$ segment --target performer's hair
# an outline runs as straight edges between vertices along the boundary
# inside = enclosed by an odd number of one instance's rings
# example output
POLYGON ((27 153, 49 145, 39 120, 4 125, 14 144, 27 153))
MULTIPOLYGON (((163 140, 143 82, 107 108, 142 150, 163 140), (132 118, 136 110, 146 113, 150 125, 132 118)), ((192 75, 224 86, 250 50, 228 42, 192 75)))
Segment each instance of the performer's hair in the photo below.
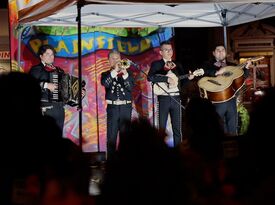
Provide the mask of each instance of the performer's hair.
POLYGON ((225 48, 226 49, 224 44, 219 42, 219 43, 214 44, 211 50, 211 51, 215 51, 217 47, 220 47, 221 46, 225 48))
POLYGON ((117 50, 114 49, 110 51, 108 55, 108 59, 109 59, 111 55, 116 54, 120 55, 120 52, 117 50))
POLYGON ((39 56, 44 54, 46 51, 47 50, 49 49, 53 51, 54 54, 56 54, 56 52, 53 46, 51 45, 48 44, 40 46, 39 51, 38 49, 38 54, 39 56))
POLYGON ((164 41, 160 43, 160 47, 162 47, 164 45, 172 45, 171 41, 167 40, 168 41, 164 41))

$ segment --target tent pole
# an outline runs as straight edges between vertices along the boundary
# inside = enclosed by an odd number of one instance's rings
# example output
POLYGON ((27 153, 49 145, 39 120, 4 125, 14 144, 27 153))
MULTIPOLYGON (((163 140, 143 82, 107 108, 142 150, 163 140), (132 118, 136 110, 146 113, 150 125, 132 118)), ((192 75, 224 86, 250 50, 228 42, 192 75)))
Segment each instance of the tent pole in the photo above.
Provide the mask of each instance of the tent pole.
POLYGON ((81 41, 82 43, 81 34, 81 7, 84 5, 78 1, 77 6, 77 19, 78 33, 78 79, 79 77, 78 83, 79 91, 78 102, 79 120, 79 145, 82 151, 82 58, 81 60, 82 54, 82 50, 81 41))
MULTIPOLYGON (((94 55, 94 61, 95 65, 94 69, 95 73, 95 89, 96 105, 96 113, 97 135, 97 152, 100 152, 100 146, 99 129, 99 117, 98 100, 98 79, 97 66, 96 50, 95 48, 94 55)), ((96 30, 94 30, 93 34, 94 46, 95 44, 95 34, 96 30)))
POLYGON ((227 27, 225 26, 223 26, 223 30, 224 42, 224 46, 227 51, 227 27))
POLYGON ((227 50, 227 21, 226 19, 227 9, 223 9, 221 12, 222 21, 223 29, 224 44, 225 49, 227 50))

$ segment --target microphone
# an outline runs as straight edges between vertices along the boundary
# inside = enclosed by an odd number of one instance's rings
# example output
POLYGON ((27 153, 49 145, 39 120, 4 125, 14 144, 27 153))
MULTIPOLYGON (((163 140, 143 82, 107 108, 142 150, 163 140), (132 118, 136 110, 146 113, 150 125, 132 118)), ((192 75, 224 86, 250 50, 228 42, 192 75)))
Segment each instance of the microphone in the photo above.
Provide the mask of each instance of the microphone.
POLYGON ((132 61, 128 59, 131 65, 135 66, 133 67, 138 67, 139 65, 132 61))

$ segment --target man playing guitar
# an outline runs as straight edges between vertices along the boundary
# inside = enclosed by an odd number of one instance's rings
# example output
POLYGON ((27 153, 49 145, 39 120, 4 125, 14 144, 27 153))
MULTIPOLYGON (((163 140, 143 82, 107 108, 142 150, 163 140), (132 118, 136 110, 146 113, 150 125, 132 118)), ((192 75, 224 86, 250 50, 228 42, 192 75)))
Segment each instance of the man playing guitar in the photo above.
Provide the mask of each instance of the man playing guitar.
MULTIPOLYGON (((237 117, 238 119, 237 112, 237 106, 236 97, 234 94, 229 100, 220 102, 218 103, 214 103, 216 110, 220 117, 224 125, 224 130, 227 135, 237 135, 237 122, 238 124, 237 117)), ((207 76, 214 77, 222 75, 226 72, 226 66, 232 66, 236 64, 234 64, 226 61, 226 58, 227 54, 224 45, 218 44, 214 47, 213 54, 214 58, 204 63, 203 67, 204 69, 204 75, 207 76)), ((251 61, 247 61, 243 69, 245 79, 248 75, 249 73, 249 68, 251 64, 251 61)))
POLYGON ((162 83, 167 83, 169 88, 173 88, 174 89, 169 89, 158 96, 158 100, 159 128, 165 130, 167 125, 168 115, 170 114, 173 133, 173 137, 174 145, 175 146, 179 145, 182 139, 182 119, 181 102, 180 91, 182 84, 194 78, 194 75, 191 74, 186 78, 180 81, 168 75, 172 74, 178 77, 179 76, 185 73, 181 65, 182 64, 177 63, 172 60, 173 55, 173 51, 171 43, 167 41, 161 43, 160 50, 159 52, 162 58, 162 59, 152 62, 148 75, 148 81, 155 83, 153 84, 162 83))

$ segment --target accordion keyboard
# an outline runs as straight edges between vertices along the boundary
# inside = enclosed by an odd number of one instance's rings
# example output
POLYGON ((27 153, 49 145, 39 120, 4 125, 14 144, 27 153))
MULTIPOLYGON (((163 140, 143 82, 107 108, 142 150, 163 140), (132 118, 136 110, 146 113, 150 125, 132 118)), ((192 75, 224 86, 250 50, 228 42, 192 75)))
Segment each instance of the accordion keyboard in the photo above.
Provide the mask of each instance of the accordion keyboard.
POLYGON ((54 73, 53 75, 52 73, 52 83, 56 84, 57 85, 57 89, 55 89, 52 93, 52 100, 55 101, 59 101, 59 94, 58 83, 59 85, 58 80, 59 80, 58 77, 58 73, 54 73))

